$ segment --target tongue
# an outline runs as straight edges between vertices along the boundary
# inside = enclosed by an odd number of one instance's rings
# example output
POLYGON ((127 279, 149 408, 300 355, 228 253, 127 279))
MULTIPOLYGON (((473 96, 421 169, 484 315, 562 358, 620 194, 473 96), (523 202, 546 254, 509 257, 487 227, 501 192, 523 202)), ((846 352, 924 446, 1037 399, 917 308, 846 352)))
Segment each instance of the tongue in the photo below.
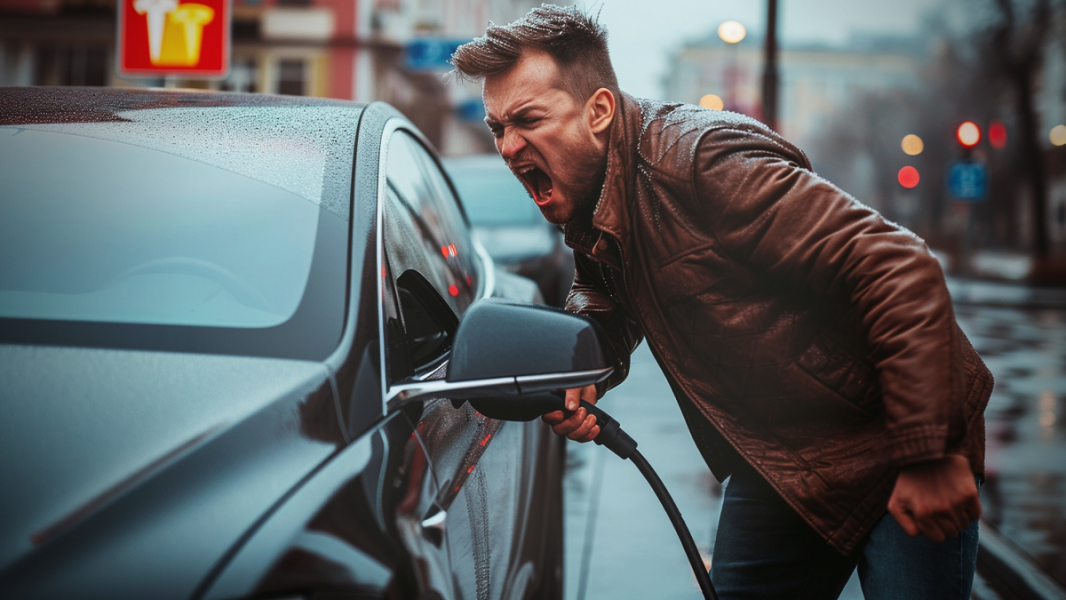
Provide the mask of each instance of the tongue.
POLYGON ((551 178, 541 171, 537 170, 535 184, 537 188, 537 204, 545 204, 550 201, 553 187, 551 178))

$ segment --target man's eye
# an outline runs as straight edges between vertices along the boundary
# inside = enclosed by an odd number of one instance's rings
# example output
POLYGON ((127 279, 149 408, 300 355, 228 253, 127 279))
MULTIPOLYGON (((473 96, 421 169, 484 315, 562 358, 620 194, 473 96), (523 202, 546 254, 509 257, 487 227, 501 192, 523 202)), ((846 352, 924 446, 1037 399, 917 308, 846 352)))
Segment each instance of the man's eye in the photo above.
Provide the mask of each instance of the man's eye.
POLYGON ((503 128, 497 127, 490 127, 490 130, 493 136, 497 139, 502 138, 504 133, 503 128))

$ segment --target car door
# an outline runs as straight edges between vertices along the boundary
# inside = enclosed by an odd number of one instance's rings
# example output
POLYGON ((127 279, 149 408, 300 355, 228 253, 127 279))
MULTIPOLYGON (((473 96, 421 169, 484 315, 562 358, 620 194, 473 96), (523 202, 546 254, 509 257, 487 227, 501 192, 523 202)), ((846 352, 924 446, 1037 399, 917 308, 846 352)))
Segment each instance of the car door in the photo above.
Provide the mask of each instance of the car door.
MULTIPOLYGON (((468 405, 442 399, 424 400, 414 428, 426 451, 437 488, 433 514, 421 515, 421 530, 407 541, 425 552, 427 543, 438 544, 449 565, 451 581, 448 592, 434 585, 445 597, 482 600, 493 598, 524 598, 542 579, 546 506, 537 500, 539 494, 551 493, 550 478, 559 471, 537 466, 560 459, 559 446, 540 423, 503 423, 480 415, 468 405)), ((462 314, 476 299, 492 294, 490 264, 477 249, 462 211, 435 159, 413 134, 402 129, 393 132, 387 144, 386 188, 383 203, 383 255, 386 386, 405 380, 442 378, 446 375, 449 338, 462 314)))

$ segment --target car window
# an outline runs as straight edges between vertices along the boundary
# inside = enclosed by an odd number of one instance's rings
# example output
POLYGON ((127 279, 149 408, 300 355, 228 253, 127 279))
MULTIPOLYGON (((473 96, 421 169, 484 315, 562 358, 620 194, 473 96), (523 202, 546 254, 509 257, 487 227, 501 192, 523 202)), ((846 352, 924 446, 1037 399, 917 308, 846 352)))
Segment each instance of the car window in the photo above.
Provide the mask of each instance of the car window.
POLYGON ((80 135, 11 127, 0 131, 0 318, 267 329, 288 321, 295 313, 307 286, 320 220, 318 205, 288 190, 208 164, 155 149, 80 135))
MULTIPOLYGON (((457 316, 461 316, 477 297, 480 280, 475 252, 466 222, 457 201, 435 161, 414 137, 402 130, 393 133, 388 145, 387 167, 386 171, 390 203, 385 207, 387 219, 391 208, 395 222, 404 224, 402 234, 397 230, 392 232, 405 238, 395 237, 392 246, 393 259, 398 263, 404 262, 399 255, 407 256, 409 264, 419 264, 421 273, 450 305, 457 316), (417 245, 424 257, 410 257, 417 245)), ((398 277, 406 269, 394 264, 398 277)), ((386 249, 391 245, 386 237, 386 249)))

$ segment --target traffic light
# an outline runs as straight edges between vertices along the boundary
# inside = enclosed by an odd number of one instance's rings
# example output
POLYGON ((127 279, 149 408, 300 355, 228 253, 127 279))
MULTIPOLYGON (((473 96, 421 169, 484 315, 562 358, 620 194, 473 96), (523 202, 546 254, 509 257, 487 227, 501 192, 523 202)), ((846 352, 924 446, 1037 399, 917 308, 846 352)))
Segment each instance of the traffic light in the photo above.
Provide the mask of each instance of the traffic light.
POLYGON ((912 166, 904 166, 898 173, 897 179, 901 186, 908 189, 911 189, 917 186, 920 180, 919 172, 912 166))
POLYGON ((990 123, 988 130, 988 138, 990 143, 995 149, 1000 149, 1006 146, 1007 140, 1007 130, 1004 124, 1000 120, 995 120, 990 123))
POLYGON ((957 141, 965 148, 973 148, 980 142, 981 136, 981 130, 973 121, 966 121, 959 125, 956 132, 957 141))

